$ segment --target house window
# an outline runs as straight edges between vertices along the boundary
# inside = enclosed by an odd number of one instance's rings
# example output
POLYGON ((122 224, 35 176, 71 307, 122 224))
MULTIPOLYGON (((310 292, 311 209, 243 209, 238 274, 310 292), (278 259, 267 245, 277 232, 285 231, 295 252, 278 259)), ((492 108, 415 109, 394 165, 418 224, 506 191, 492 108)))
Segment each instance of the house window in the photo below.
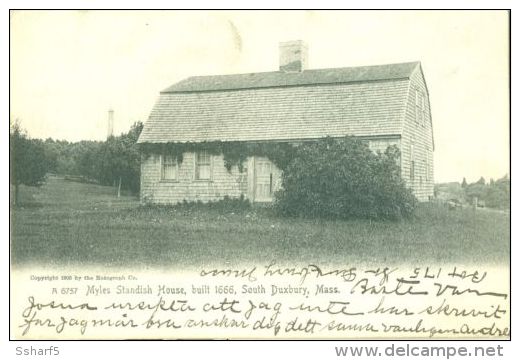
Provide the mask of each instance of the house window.
POLYGON ((424 125, 424 97, 421 91, 417 89, 416 88, 415 95, 415 110, 416 122, 424 125))
POLYGON ((413 181, 415 177, 415 159, 414 148, 414 144, 413 141, 410 145, 410 160, 411 158, 410 165, 410 180, 413 181))
POLYGON ((201 151, 196 153, 195 162, 195 180, 210 180, 211 176, 211 155, 206 151, 201 151))
POLYGON ((427 153, 426 158, 425 166, 426 168, 426 181, 429 181, 430 179, 430 168, 429 163, 430 165, 429 156, 427 153))
POLYGON ((176 157, 171 155, 163 155, 162 158, 161 179, 164 180, 177 180, 178 174, 178 165, 176 157))

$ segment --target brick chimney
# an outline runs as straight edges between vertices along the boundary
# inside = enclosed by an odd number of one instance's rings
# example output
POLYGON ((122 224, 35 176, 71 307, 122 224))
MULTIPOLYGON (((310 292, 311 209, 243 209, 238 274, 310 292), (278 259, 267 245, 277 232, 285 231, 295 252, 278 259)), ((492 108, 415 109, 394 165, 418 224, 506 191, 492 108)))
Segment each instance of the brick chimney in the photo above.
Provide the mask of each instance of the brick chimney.
POLYGON ((294 41, 282 42, 279 45, 279 56, 280 54, 279 62, 280 60, 279 67, 280 71, 287 72, 300 72, 304 71, 307 67, 308 51, 307 45, 301 40, 294 41))

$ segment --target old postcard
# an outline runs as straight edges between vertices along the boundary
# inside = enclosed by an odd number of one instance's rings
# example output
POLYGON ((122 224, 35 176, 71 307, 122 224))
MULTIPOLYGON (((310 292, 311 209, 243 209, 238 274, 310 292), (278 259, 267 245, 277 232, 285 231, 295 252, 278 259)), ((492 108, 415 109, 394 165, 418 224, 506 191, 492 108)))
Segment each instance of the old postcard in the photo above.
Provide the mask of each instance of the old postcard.
POLYGON ((480 339, 507 340, 510 336, 510 122, 509 11, 32 11, 10 11, 10 193, 11 249, 10 336, 14 339, 480 339))

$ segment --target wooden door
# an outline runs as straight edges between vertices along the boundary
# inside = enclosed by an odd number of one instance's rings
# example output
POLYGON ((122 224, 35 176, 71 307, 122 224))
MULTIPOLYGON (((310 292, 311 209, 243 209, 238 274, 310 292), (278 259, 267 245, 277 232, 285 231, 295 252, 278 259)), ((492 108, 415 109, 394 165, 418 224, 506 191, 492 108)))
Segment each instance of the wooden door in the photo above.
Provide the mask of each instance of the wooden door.
POLYGON ((268 159, 264 158, 255 158, 255 201, 260 202, 268 202, 272 201, 273 197, 273 165, 268 159))

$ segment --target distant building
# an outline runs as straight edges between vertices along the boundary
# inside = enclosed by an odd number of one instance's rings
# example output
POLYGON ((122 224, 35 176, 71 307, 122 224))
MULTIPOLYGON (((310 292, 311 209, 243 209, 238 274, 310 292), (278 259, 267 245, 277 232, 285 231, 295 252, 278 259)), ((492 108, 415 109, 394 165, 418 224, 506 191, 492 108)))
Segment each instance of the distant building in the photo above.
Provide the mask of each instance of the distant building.
MULTIPOLYGON (((429 96, 420 62, 416 62, 371 66, 307 70, 307 47, 300 41, 280 43, 280 64, 279 71, 217 76, 194 76, 181 81, 162 91, 139 138, 139 144, 192 143, 219 141, 261 142, 287 142, 294 143, 327 137, 357 136, 367 141, 371 149, 384 151, 389 145, 396 145, 401 151, 400 165, 402 177, 420 201, 426 201, 434 195, 433 154, 434 146, 429 96)), ((280 188, 281 172, 269 159, 255 156, 248 158, 243 173, 235 166, 229 171, 225 168, 223 156, 212 155, 205 151, 184 154, 180 164, 169 154, 156 153, 142 157, 141 174, 141 198, 143 202, 170 204, 182 201, 211 201, 223 198, 244 196, 254 202, 272 202, 274 192, 280 188)))

